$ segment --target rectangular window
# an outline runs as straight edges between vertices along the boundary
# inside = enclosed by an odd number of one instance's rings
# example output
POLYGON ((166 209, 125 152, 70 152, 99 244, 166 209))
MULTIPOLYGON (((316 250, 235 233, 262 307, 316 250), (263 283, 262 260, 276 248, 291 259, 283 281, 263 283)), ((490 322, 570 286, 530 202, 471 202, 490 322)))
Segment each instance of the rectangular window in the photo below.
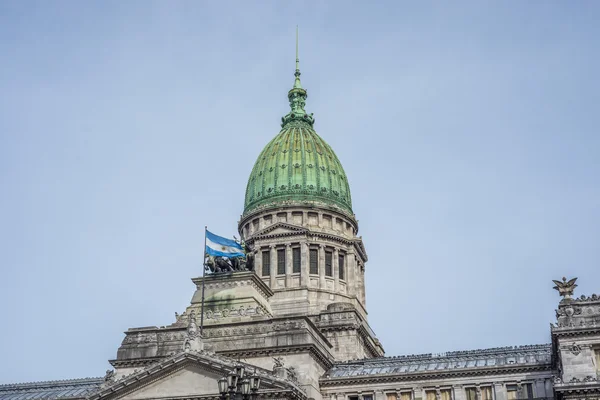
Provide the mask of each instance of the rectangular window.
POLYGON ((517 398, 517 386, 515 385, 508 385, 506 386, 507 394, 507 400, 516 400, 517 398))
POLYGON ((278 249, 277 252, 277 274, 280 275, 285 275, 286 271, 285 270, 285 262, 286 264, 285 255, 285 249, 278 249))
POLYGON ((427 392, 426 390, 426 400, 436 400, 436 392, 432 390, 428 390, 427 392))
POLYGON ((595 353, 595 357, 596 369, 599 373, 600 376, 600 349, 597 349, 593 352, 595 353))
POLYGON ((485 387, 481 387, 481 400, 492 400, 492 388, 491 386, 487 386, 485 387))
POLYGON ((348 396, 348 400, 358 400, 358 396, 348 396))
POLYGON ((332 254, 332 252, 326 250, 325 255, 325 275, 329 277, 333 277, 332 254))
POLYGON ((440 391, 441 396, 441 400, 452 400, 451 391, 450 389, 443 389, 441 390, 440 391))
POLYGON ((339 271, 339 278, 340 280, 344 280, 345 278, 345 266, 344 262, 345 260, 344 255, 339 255, 338 263, 339 271))
POLYGON ((361 396, 363 397, 363 400, 373 400, 373 396, 370 394, 365 395, 361 396))
POLYGON ((466 393, 466 399, 469 400, 477 400, 476 388, 467 388, 465 389, 466 393))
POLYGON ((310 249, 309 252, 309 262, 310 260, 309 270, 310 274, 318 274, 318 250, 316 249, 310 249))
POLYGON ((293 267, 293 273, 300 273, 301 271, 301 249, 298 247, 292 249, 293 267))
POLYGON ((262 276, 269 276, 270 274, 270 251, 263 251, 262 254, 262 276))
POLYGON ((400 400, 411 400, 412 396, 411 397, 411 392, 402 392, 400 395, 400 400))
POLYGON ((397 394, 395 393, 387 393, 386 395, 386 399, 389 400, 397 400, 398 398, 397 394))

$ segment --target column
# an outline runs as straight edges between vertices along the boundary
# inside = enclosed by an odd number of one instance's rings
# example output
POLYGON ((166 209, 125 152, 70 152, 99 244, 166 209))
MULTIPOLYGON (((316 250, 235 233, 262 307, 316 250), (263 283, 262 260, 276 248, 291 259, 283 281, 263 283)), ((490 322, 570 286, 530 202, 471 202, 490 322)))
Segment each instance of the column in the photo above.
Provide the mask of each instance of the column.
POLYGON ((332 261, 333 263, 334 288, 334 292, 339 292, 340 289, 339 284, 339 249, 335 248, 332 255, 333 259, 332 261))
POLYGON ((254 269, 254 270, 257 275, 257 276, 262 278, 262 252, 260 247, 259 246, 255 246, 254 253, 255 251, 254 264, 255 262, 254 269))
POLYGON ((346 271, 348 275, 346 278, 348 294, 351 296, 356 296, 356 264, 355 255, 353 251, 347 253, 346 258, 347 268, 346 266, 346 271))
POLYGON ((270 261, 271 259, 270 268, 270 286, 272 290, 276 289, 277 287, 276 277, 277 273, 277 253, 275 245, 271 245, 269 246, 270 250, 270 261))
POLYGON ((554 396, 553 383, 551 379, 546 379, 544 380, 545 392, 545 397, 548 398, 553 398, 554 396))
POLYGON ((319 245, 319 254, 318 258, 319 272, 319 286, 322 290, 326 288, 325 273, 325 249, 324 245, 319 245))
POLYGON ((302 224, 300 224, 304 227, 307 227, 308 225, 308 216, 307 211, 302 211, 302 224))
POLYGON ((324 213, 320 212, 318 214, 318 225, 320 229, 323 225, 323 214, 324 213))
POLYGON ((416 400, 423 400, 423 391, 421 387, 415 387, 413 390, 413 399, 416 400))
MULTIPOLYGON (((300 244, 301 248, 301 262, 300 285, 302 287, 308 287, 309 279, 309 253, 308 249, 309 247, 307 242, 303 242, 300 244)), ((306 215, 306 212, 303 213, 303 219, 306 215)))
POLYGON ((506 400, 506 393, 504 389, 504 386, 502 382, 494 382, 493 385, 493 389, 494 399, 497 400, 506 400))
POLYGON ((452 389, 453 395, 452 393, 453 400, 465 400, 466 397, 462 385, 454 385, 452 388, 452 389))
POLYGON ((534 397, 538 398, 542 397, 546 397, 545 392, 544 380, 542 379, 538 379, 534 381, 534 387, 533 389, 534 393, 534 397))
MULTIPOLYGON (((291 244, 286 244, 286 248, 285 269, 286 273, 285 280, 285 286, 288 288, 292 286, 292 276, 291 278, 292 270, 292 248, 291 244)), ((292 215, 288 212, 288 216, 292 215)))

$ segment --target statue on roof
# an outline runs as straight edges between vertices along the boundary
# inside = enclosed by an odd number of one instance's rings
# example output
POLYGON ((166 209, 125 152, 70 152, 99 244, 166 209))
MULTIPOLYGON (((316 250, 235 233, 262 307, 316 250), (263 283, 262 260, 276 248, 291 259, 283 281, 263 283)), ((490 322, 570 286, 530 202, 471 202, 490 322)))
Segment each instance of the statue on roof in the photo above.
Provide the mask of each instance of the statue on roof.
POLYGON ((561 296, 565 299, 572 299, 572 297, 574 290, 577 286, 575 283, 577 279, 576 277, 571 279, 568 282, 566 277, 562 277, 562 282, 557 280, 552 281, 557 285, 552 288, 558 291, 560 296, 561 296))

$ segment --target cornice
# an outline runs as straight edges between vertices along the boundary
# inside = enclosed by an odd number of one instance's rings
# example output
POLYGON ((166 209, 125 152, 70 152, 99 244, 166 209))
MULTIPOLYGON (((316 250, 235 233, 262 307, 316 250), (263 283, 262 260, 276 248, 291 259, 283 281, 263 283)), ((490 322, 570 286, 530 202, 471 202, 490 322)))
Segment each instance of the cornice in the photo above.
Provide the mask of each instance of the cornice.
POLYGON ((280 355, 303 353, 308 353, 313 356, 320 366, 325 370, 329 369, 333 366, 334 361, 325 356, 315 344, 303 344, 305 345, 280 346, 268 347, 253 349, 227 350, 218 353, 234 358, 268 357, 280 355))
POLYGON ((354 385, 372 383, 408 382, 426 380, 444 379, 487 376, 521 373, 542 372, 548 372, 549 375, 556 375, 556 371, 552 370, 550 363, 546 364, 506 366, 491 368, 465 368, 458 370, 442 370, 403 374, 379 374, 354 376, 334 377, 323 377, 319 380, 321 387, 327 387, 341 385, 354 385))

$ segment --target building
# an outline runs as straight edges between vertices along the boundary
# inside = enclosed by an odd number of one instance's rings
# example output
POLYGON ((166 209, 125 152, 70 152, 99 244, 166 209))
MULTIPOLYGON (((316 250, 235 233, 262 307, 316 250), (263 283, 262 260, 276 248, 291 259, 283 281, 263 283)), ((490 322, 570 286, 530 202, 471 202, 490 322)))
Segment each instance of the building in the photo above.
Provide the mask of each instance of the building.
POLYGON ((345 172, 334 151, 314 130, 314 118, 304 110, 308 92, 302 87, 297 59, 294 85, 288 94, 291 110, 282 119, 280 132, 261 152, 250 174, 239 229, 254 257, 254 269, 209 275, 192 279, 196 287, 189 306, 171 325, 133 328, 127 331, 114 359, 109 361, 113 367, 104 377, 0 386, 0 400, 77 399, 102 400, 215 399, 220 396, 219 379, 241 365, 263 381, 255 397, 276 399, 379 400, 437 400, 600 399, 600 298, 596 295, 573 298, 575 279, 554 282, 562 298, 557 307, 557 320, 551 324, 552 343, 526 346, 393 357, 385 357, 383 347, 370 327, 367 316, 364 274, 368 258, 352 208, 351 194, 345 172))

